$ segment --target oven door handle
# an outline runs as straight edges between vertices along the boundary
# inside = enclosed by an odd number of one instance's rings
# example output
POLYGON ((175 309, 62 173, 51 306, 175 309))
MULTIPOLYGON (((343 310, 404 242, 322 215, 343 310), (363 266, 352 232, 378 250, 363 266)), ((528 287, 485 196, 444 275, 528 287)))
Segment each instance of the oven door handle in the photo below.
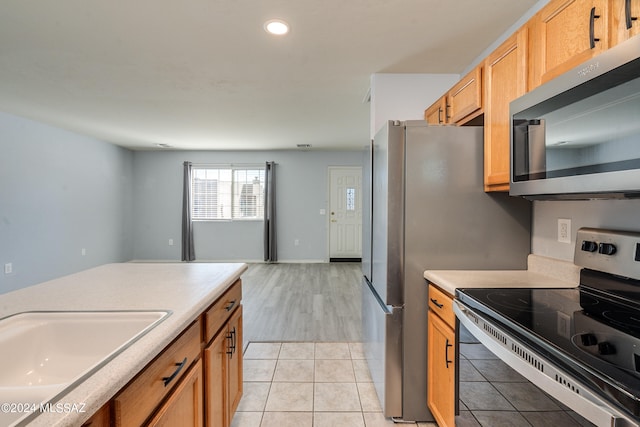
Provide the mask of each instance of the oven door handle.
POLYGON ((613 408, 606 405, 602 399, 574 379, 558 369, 550 362, 533 351, 513 336, 507 333, 498 326, 495 321, 490 321, 456 299, 453 304, 453 310, 460 323, 484 345, 512 368, 527 378, 532 383, 598 426, 623 427, 638 426, 613 408), (553 374, 558 374, 563 380, 572 382, 572 388, 580 389, 578 393, 571 391, 557 379, 553 379, 553 374), (532 358, 544 362, 543 370, 533 362, 532 358), (520 349, 520 353, 510 351, 512 345, 520 349), (486 332, 485 327, 492 332, 486 332))

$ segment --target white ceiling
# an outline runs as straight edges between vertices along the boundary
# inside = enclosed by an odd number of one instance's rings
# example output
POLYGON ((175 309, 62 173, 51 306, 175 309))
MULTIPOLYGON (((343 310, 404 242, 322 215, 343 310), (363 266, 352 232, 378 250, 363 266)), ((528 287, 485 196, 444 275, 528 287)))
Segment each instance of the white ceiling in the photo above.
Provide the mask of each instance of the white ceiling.
POLYGON ((0 15, 0 110, 34 119, 134 149, 152 149, 157 144, 167 144, 178 149, 295 149, 296 144, 312 144, 315 150, 360 148, 369 138, 369 105, 362 102, 372 73, 459 73, 538 0, 94 0, 67 0, 45 1, 3 0, 0 15), (282 37, 269 36, 263 29, 263 22, 278 17, 290 22, 292 32, 282 37))

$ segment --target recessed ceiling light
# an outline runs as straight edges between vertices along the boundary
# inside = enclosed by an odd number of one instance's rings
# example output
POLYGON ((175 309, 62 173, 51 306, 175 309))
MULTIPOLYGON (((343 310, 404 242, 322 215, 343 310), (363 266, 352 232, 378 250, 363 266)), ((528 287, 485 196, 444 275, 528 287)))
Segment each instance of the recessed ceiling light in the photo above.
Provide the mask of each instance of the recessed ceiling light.
POLYGON ((264 29, 269 33, 275 35, 283 35, 289 33, 289 25, 285 21, 278 19, 274 19, 267 21, 264 25, 264 29))

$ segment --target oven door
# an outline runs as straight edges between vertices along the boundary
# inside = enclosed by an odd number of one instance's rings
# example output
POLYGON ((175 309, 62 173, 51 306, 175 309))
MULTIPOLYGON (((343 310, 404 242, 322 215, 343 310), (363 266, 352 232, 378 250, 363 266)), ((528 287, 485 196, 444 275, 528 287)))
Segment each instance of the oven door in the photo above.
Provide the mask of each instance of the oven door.
POLYGON ((606 402, 581 383, 548 360, 533 351, 519 339, 460 302, 457 299, 454 303, 454 311, 461 324, 466 328, 486 347, 507 364, 526 378, 532 383, 585 418, 598 426, 632 427, 638 425, 620 411, 606 402))

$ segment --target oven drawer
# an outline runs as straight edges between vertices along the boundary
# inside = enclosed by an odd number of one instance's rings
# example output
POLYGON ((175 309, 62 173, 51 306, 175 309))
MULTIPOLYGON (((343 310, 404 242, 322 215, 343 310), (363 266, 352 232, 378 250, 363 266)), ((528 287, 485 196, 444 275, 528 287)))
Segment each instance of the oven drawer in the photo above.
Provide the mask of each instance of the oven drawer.
POLYGON ((438 314, 439 317, 446 322, 449 326, 455 330, 455 315, 453 311, 453 297, 443 291, 431 283, 429 286, 429 309, 438 314))

